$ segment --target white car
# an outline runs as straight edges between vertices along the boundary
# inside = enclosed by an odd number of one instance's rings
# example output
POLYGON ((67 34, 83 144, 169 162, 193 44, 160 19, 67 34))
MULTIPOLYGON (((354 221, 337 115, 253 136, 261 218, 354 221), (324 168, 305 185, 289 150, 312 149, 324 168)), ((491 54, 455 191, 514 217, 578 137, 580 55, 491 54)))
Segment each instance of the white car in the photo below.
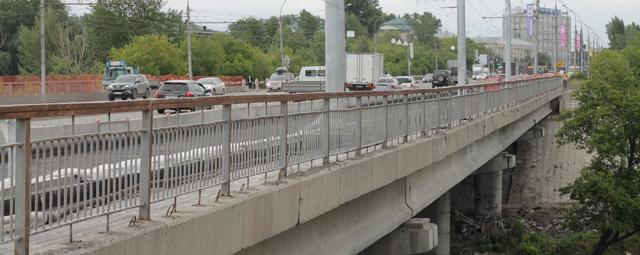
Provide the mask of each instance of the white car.
POLYGON ((416 82, 414 77, 408 76, 399 76, 394 78, 399 82, 399 87, 401 90, 405 90, 416 89, 416 82))
POLYGON ((280 91, 282 88, 282 83, 284 82, 293 81, 295 78, 293 74, 292 73, 284 72, 276 72, 275 74, 274 72, 266 82, 266 86, 268 91, 280 91))
POLYGON ((202 78, 197 81, 199 83, 205 87, 205 89, 209 90, 212 95, 224 95, 225 93, 226 87, 224 82, 220 79, 216 77, 209 77, 205 78, 202 78))

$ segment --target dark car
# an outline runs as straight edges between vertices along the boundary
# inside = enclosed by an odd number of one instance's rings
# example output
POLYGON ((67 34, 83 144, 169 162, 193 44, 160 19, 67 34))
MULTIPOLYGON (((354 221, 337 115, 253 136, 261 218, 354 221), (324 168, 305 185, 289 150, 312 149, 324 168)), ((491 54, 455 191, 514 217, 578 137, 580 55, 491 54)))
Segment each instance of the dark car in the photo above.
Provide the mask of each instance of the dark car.
POLYGON ((433 76, 432 87, 436 88, 437 87, 441 87, 448 86, 452 85, 452 82, 450 78, 450 71, 448 70, 438 70, 434 71, 433 76))
POLYGON ((150 87, 148 79, 143 75, 121 75, 116 78, 113 82, 109 84, 107 88, 108 94, 108 98, 111 102, 116 98, 121 98, 124 100, 128 98, 135 99, 138 97, 141 97, 145 99, 150 96, 150 87))
MULTIPOLYGON (((206 89, 203 85, 195 81, 181 80, 171 80, 165 82, 159 89, 156 93, 156 98, 174 98, 197 97, 212 96, 211 91, 206 89)), ((166 109, 158 109, 158 113, 164 113, 166 109)), ((176 112, 181 110, 179 109, 175 109, 176 112)), ((188 109, 193 111, 196 109, 188 109)))

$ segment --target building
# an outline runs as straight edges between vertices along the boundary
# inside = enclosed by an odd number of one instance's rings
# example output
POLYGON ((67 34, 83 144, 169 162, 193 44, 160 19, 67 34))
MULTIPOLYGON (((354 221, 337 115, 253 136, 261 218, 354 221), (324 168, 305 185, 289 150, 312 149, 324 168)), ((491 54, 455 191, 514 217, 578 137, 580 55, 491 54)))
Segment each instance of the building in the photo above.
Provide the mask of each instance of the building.
POLYGON ((396 18, 385 22, 381 25, 380 30, 383 32, 392 31, 396 31, 400 32, 400 35, 402 39, 407 39, 409 34, 413 33, 413 30, 405 18, 396 18))
MULTIPOLYGON (((556 49, 557 49, 558 64, 563 64, 571 58, 571 37, 573 30, 571 24, 571 19, 568 14, 558 9, 541 7, 537 13, 539 16, 539 52, 547 55, 552 60, 556 49), (565 32, 565 46, 561 47, 561 31, 563 28, 565 32)), ((518 7, 512 10, 512 19, 511 26, 513 38, 530 42, 535 44, 536 39, 535 34, 535 26, 531 28, 532 36, 529 36, 528 23, 529 16, 526 8, 518 7)))
MULTIPOLYGON (((521 39, 512 39, 512 60, 518 67, 517 73, 522 73, 526 67, 532 64, 533 54, 535 50, 535 44, 521 39)), ((505 46, 505 42, 504 38, 494 37, 477 37, 473 40, 480 44, 484 44, 491 53, 489 57, 489 61, 495 63, 502 63, 504 54, 505 46)))

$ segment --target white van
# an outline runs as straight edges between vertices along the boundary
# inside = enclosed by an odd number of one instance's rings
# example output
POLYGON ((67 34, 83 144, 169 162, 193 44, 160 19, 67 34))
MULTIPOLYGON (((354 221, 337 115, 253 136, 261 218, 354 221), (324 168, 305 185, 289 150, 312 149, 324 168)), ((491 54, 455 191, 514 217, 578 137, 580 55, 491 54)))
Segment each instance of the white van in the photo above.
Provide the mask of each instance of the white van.
POLYGON ((298 81, 307 81, 324 82, 326 79, 326 71, 325 66, 306 66, 301 68, 300 73, 298 77, 298 81))
POLYGON ((282 91, 293 93, 318 92, 322 92, 325 90, 324 86, 326 79, 326 71, 325 66, 305 66, 300 68, 301 69, 298 77, 293 81, 286 82, 282 84, 282 91))

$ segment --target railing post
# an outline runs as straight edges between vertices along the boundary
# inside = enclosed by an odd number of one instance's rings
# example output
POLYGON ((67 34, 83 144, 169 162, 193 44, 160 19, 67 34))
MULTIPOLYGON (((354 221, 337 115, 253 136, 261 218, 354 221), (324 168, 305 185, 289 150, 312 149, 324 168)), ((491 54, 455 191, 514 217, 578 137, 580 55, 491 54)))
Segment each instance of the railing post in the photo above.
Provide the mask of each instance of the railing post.
POLYGON ((423 110, 422 136, 426 136, 427 134, 427 124, 428 120, 427 109, 427 100, 426 93, 421 93, 421 98, 423 106, 423 110))
POLYGON ((389 135, 389 130, 388 132, 389 125, 388 121, 389 115, 388 96, 384 95, 386 96, 383 96, 383 104, 385 111, 385 137, 384 142, 382 145, 382 149, 387 148, 388 139, 389 135))
POLYGON ((356 130, 357 128, 356 145, 357 147, 356 152, 356 156, 360 156, 362 151, 362 121, 363 117, 362 106, 362 97, 357 97, 356 100, 356 106, 358 110, 357 125, 356 130))
POLYGON ((224 182, 222 185, 222 194, 226 195, 230 195, 231 175, 231 146, 232 126, 231 109, 231 105, 227 104, 223 106, 223 119, 225 120, 225 124, 223 133, 222 152, 222 169, 224 182))
POLYGON ((323 151, 324 155, 323 160, 323 164, 328 164, 329 162, 330 150, 330 141, 331 143, 330 136, 330 100, 331 99, 327 98, 323 100, 323 111, 324 113, 322 135, 323 141, 323 151))
POLYGON ((283 127, 280 134, 280 151, 281 167, 280 171, 279 178, 287 177, 288 157, 287 153, 288 151, 288 136, 287 138, 288 132, 288 101, 280 101, 280 112, 282 116, 283 120, 283 127))
POLYGON ((153 110, 146 110, 142 112, 142 118, 141 122, 143 133, 141 137, 141 152, 140 175, 140 201, 139 214, 138 218, 141 220, 150 220, 151 200, 151 184, 152 170, 151 168, 152 164, 153 132, 153 110))
POLYGON ((410 129, 409 124, 410 120, 409 107, 409 98, 408 94, 404 94, 406 95, 403 95, 404 106, 405 120, 405 128, 404 132, 403 141, 404 143, 408 142, 409 132, 410 129))
POLYGON ((19 144, 16 151, 14 164, 15 184, 15 232, 18 238, 15 242, 14 250, 16 255, 25 255, 29 254, 31 198, 30 192, 31 180, 30 164, 31 154, 30 119, 18 119, 16 122, 16 143, 19 144))

